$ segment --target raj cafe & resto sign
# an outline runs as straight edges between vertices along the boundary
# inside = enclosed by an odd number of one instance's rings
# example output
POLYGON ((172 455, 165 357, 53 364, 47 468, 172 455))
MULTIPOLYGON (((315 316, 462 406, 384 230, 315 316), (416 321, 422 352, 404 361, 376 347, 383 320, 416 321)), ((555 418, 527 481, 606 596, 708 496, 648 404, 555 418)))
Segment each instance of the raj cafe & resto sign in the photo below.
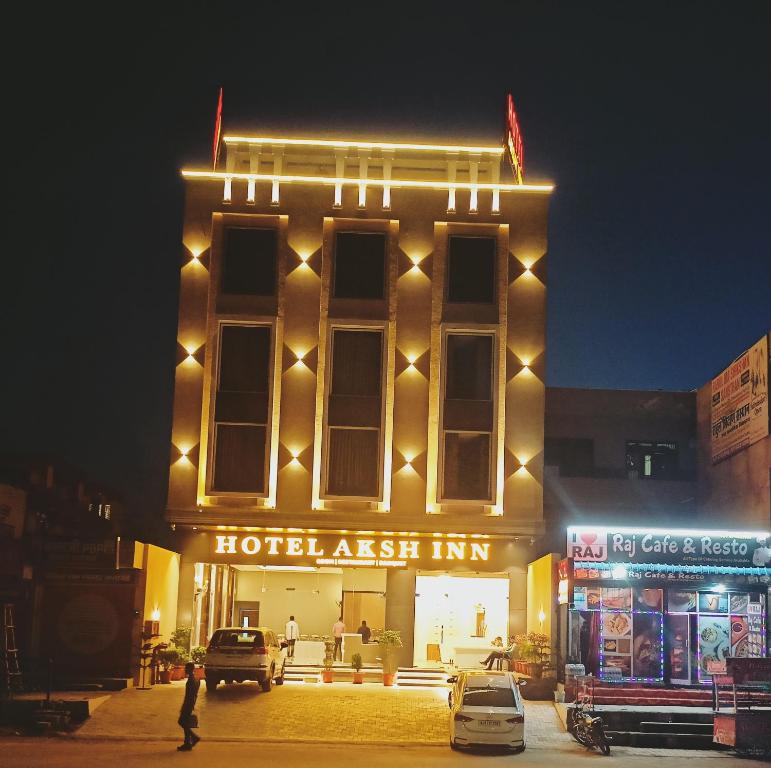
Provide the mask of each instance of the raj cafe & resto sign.
POLYGON ((656 564, 747 567, 754 568, 771 568, 771 536, 766 532, 741 532, 698 530, 673 530, 614 528, 586 526, 570 526, 567 532, 567 556, 579 562, 637 563, 656 564))
MULTIPOLYGON (((493 542, 479 538, 366 535, 359 533, 342 534, 325 532, 309 533, 281 532, 239 532, 209 533, 209 557, 215 561, 267 565, 290 565, 384 567, 400 568, 442 564, 444 568, 463 565, 487 570, 491 563, 493 542)), ((501 552, 496 552, 496 561, 504 557, 508 542, 496 541, 501 552)))

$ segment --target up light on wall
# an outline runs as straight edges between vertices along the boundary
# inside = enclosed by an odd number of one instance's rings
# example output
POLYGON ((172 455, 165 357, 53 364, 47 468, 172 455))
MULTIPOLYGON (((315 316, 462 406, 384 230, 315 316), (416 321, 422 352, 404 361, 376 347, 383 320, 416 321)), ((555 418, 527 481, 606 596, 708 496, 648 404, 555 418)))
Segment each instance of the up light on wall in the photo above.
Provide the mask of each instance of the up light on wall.
POLYGON ((157 607, 152 611, 151 616, 151 620, 155 622, 161 621, 160 620, 160 611, 157 607))
POLYGON ((417 359, 417 355, 410 354, 406 356, 408 362, 407 371, 416 372, 417 370, 414 363, 415 363, 417 359))
POLYGON ((411 256, 410 259, 413 265, 409 271, 413 274, 421 274, 420 264, 423 259, 419 256, 411 256))
POLYGON ((618 565, 613 567, 612 572, 612 579, 622 580, 627 578, 628 574, 626 567, 623 565, 618 565))
POLYGON ((288 466, 300 467, 301 465, 299 458, 301 451, 295 448, 290 450, 291 459, 288 466))

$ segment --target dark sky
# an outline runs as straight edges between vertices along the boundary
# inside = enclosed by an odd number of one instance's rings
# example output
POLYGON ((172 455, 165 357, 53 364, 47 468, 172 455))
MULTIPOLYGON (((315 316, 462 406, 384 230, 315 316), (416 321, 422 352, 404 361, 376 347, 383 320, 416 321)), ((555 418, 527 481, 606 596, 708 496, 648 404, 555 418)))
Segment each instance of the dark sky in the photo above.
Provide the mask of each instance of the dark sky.
POLYGON ((557 182, 550 218, 548 318, 548 385, 689 390, 702 384, 771 327, 771 262, 768 220, 771 138, 768 41, 771 37, 771 6, 764 2, 566 2, 446 3, 318 4, 312 13, 295 3, 187 4, 61 6, 55 12, 35 5, 6 22, 6 100, 8 221, 1 279, 0 451, 58 453, 125 493, 132 510, 161 511, 168 465, 182 204, 179 167, 207 163, 217 87, 225 85, 225 124, 287 130, 300 136, 323 130, 370 137, 429 136, 455 140, 500 140, 505 91, 512 90, 521 116, 529 179, 557 182))

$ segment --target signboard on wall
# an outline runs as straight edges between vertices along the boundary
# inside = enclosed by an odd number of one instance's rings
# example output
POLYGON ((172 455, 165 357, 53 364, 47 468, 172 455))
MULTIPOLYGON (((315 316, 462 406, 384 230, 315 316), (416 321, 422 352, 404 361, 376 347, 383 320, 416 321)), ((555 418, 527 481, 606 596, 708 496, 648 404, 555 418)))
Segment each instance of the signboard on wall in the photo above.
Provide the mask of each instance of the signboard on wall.
POLYGON ((567 532, 567 556, 580 562, 636 563, 709 566, 727 566, 761 568, 771 568, 771 535, 767 532, 732 532, 728 531, 613 528, 598 526, 570 526, 567 532))
POLYGON ((351 567, 404 568, 410 567, 449 570, 501 571, 511 566, 526 563, 528 555, 525 547, 512 540, 454 536, 410 536, 394 534, 349 532, 245 531, 206 532, 191 535, 183 548, 185 559, 194 561, 272 566, 351 567))
POLYGON ((713 464, 723 460, 769 435, 768 381, 769 369, 769 351, 768 336, 764 336, 711 381, 711 455, 713 464))
POLYGON ((505 147, 508 155, 515 181, 519 184, 523 183, 524 163, 524 150, 521 130, 514 104, 512 94, 507 94, 506 115, 506 128, 505 147))

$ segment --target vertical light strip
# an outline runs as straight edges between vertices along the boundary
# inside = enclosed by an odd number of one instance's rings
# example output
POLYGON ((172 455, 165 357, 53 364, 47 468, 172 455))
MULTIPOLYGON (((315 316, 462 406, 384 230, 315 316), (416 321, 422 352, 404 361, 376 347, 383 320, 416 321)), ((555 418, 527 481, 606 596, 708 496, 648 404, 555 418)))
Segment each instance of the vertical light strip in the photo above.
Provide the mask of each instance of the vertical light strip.
MULTIPOLYGON (((476 185, 478 181, 478 166, 479 164, 477 160, 469 160, 469 170, 470 182, 472 185, 476 185)), ((470 192, 470 200, 469 211, 475 214, 478 210, 478 190, 476 186, 472 186, 470 192)))
MULTIPOLYGON (((491 179, 492 183, 497 184, 500 182, 500 160, 496 161, 491 161, 490 164, 491 179)), ((500 189, 493 189, 492 194, 492 202, 491 213, 500 213, 500 189)))
MULTIPOLYGON (((384 152, 383 163, 383 176, 384 180, 390 180, 392 171, 392 152, 384 152)), ((390 210, 391 206, 391 187, 384 183, 383 190, 383 197, 382 206, 384 210, 390 210)))
POLYGON ((230 203, 232 199, 232 180, 230 177, 226 177, 224 181, 223 198, 223 203, 230 203))
MULTIPOLYGON (((282 173, 283 157, 283 148, 276 148, 274 152, 273 174, 279 177, 282 173)), ((278 205, 280 199, 279 180, 274 179, 272 183, 271 192, 271 205, 278 205)))
POLYGON ((323 506, 320 497, 322 461, 322 452, 325 412, 325 390, 329 299, 331 268, 329 254, 334 236, 334 219, 325 216, 323 222, 322 267, 320 294, 319 326, 316 391, 316 401, 314 431, 314 447, 312 481, 312 497, 311 501, 313 509, 319 509, 323 506))
MULTIPOLYGON (((224 179, 223 202, 225 203, 230 203, 232 199, 232 177, 228 176, 224 179)), ((226 171, 229 175, 235 171, 235 165, 236 153, 228 150, 226 157, 226 171)))
MULTIPOLYGON (((456 182, 457 160, 452 159, 448 161, 448 182, 452 184, 456 182)), ((454 213, 456 210, 456 191, 454 187, 448 189, 448 212, 454 213)))
MULTIPOLYGON (((335 155, 336 167, 336 178, 339 179, 343 177, 345 170, 345 155, 344 151, 336 151, 335 155)), ((340 181, 336 181, 334 187, 334 198, 333 207, 338 208, 342 207, 342 184, 340 181)))
MULTIPOLYGON (((280 310, 275 326, 274 341, 273 372, 271 414, 271 432, 269 470, 268 494, 265 505, 272 508, 276 506, 277 498, 278 463, 280 428, 280 416, 282 373, 283 351, 284 346, 283 341, 283 317, 280 310)), ((285 229, 286 224, 282 216, 281 229, 285 229)), ((282 296, 279 301, 284 301, 282 296)))
POLYGON ((366 208, 366 198, 367 188, 366 181, 368 173, 368 158, 364 155, 360 155, 359 164, 359 174, 360 182, 358 188, 358 208, 366 208))
POLYGON ((255 202, 255 183, 254 179, 249 179, 247 185, 247 203, 253 205, 255 202))
POLYGON ((506 411, 506 388, 507 336, 508 320, 507 316, 508 298, 508 271, 509 235, 508 226, 498 227, 496 242, 498 265, 497 273, 498 277, 499 317, 497 340, 497 369, 496 373, 497 393, 497 424, 495 464, 496 472, 495 514, 503 515, 504 509, 505 459, 506 411))
MULTIPOLYGON (((259 174, 260 158, 260 154, 259 149, 250 148, 249 157, 250 173, 259 174)), ((247 204, 255 204, 255 186, 256 188, 255 180, 250 178, 248 181, 247 190, 247 204)))

